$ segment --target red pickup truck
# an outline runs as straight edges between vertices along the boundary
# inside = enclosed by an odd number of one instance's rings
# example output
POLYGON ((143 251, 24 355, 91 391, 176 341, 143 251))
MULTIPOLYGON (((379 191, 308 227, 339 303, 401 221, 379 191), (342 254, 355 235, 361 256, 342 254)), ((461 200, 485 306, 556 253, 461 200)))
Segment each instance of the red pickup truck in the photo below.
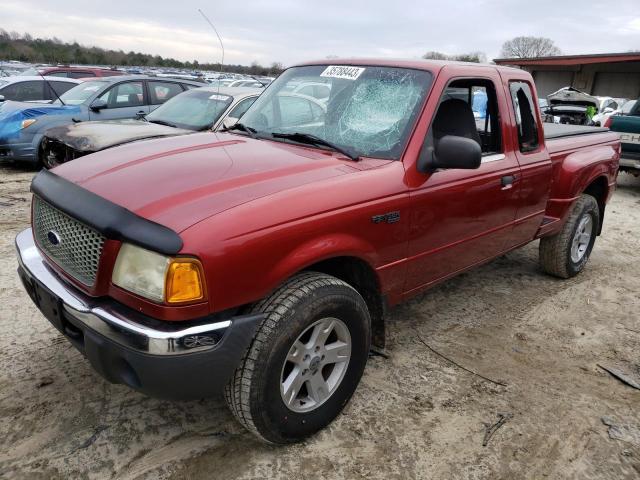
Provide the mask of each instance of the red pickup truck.
POLYGON ((28 293, 47 319, 81 352, 104 378, 162 398, 198 398, 224 391, 230 409, 244 426, 267 442, 284 443, 301 440, 329 424, 345 406, 363 374, 371 344, 384 348, 384 310, 437 283, 539 238, 542 270, 565 279, 584 269, 603 221, 606 204, 614 190, 620 152, 620 139, 606 129, 551 125, 542 127, 532 76, 523 71, 500 67, 430 61, 347 60, 338 65, 318 61, 289 68, 265 90, 240 121, 224 133, 206 133, 133 143, 90 155, 37 175, 33 181, 32 227, 17 235, 19 274, 28 293), (321 101, 293 91, 305 83, 326 84, 331 94, 321 101))

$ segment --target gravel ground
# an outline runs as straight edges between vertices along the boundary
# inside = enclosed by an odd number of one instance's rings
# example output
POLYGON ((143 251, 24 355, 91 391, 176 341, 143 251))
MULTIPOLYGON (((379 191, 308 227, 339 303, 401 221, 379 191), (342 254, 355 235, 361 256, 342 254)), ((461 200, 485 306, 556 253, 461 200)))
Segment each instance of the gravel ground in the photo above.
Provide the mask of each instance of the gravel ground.
POLYGON ((34 173, 0 165, 0 449, 0 477, 38 479, 97 478, 142 479, 257 478, 288 479, 304 475, 305 480, 334 478, 427 479, 607 479, 640 478, 640 393, 604 372, 598 365, 637 368, 640 343, 638 252, 640 248, 640 180, 624 174, 608 210, 603 235, 598 240, 586 271, 566 282, 543 275, 537 265, 537 242, 451 280, 389 313, 389 358, 371 357, 360 387, 344 412, 329 428, 303 444, 286 447, 264 446, 237 425, 221 399, 176 403, 151 399, 118 385, 108 384, 92 371, 87 362, 41 316, 21 288, 15 272, 14 236, 28 224, 29 182, 34 173), (483 447, 486 426, 499 420, 498 414, 508 418, 483 447), (427 346, 477 374, 470 373, 431 351, 427 346))

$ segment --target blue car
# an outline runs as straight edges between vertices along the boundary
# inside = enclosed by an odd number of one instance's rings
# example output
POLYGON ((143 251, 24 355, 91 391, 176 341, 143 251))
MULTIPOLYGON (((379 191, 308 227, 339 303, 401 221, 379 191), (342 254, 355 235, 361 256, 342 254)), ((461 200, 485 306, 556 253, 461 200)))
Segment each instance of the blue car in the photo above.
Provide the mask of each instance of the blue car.
POLYGON ((36 166, 41 165, 40 150, 44 132, 52 127, 85 121, 126 119, 133 118, 147 114, 172 97, 186 90, 202 86, 202 83, 187 80, 144 76, 119 76, 102 78, 82 83, 62 94, 59 99, 49 104, 7 101, 0 102, 0 159, 11 160, 36 166))

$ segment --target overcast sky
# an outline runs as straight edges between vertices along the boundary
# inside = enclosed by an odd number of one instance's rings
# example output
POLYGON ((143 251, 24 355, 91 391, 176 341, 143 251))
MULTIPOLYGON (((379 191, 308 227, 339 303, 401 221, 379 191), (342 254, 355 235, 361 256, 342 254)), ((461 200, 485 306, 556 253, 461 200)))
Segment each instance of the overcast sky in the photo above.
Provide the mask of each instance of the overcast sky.
POLYGON ((196 9, 201 8, 215 24, 224 41, 227 63, 248 64, 255 61, 265 65, 281 61, 285 66, 301 61, 332 56, 372 56, 417 58, 430 49, 452 54, 481 50, 491 59, 498 56, 503 42, 517 35, 549 36, 565 54, 620 52, 640 49, 640 0, 541 0, 530 2, 519 0, 460 0, 456 1, 412 0, 237 0, 233 1, 177 0, 113 0, 94 2, 71 0, 3 0, 0 12, 0 28, 60 39, 108 49, 122 49, 202 62, 220 61, 220 49, 217 39, 196 9))

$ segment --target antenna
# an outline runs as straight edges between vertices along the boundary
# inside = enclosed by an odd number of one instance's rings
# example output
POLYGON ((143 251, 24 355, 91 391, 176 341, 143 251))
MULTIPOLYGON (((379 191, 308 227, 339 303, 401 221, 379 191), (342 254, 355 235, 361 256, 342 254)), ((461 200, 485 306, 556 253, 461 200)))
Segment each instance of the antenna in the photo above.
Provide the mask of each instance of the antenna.
POLYGON ((38 72, 38 74, 43 80, 47 85, 52 92, 53 90, 53 92, 62 105, 66 106, 66 105, 61 99, 59 95, 55 89, 52 86, 42 73, 39 72, 41 71, 37 69, 39 68, 35 68, 36 72, 38 72))
POLYGON ((222 49, 221 68, 221 72, 223 71, 224 65, 224 60, 225 52, 223 43, 221 38, 217 30, 214 25, 201 9, 198 9, 199 12, 203 17, 209 24, 215 33, 220 43, 221 49, 222 49))

